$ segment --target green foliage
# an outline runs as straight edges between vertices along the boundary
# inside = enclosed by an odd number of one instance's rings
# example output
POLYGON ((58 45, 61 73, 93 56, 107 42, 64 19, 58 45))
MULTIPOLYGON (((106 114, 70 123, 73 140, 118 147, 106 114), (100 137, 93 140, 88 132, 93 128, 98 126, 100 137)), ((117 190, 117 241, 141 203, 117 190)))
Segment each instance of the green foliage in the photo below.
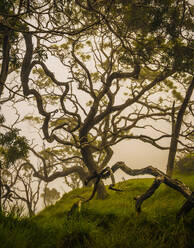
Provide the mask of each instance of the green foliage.
POLYGON ((81 187, 81 183, 82 185, 80 178, 78 174, 74 173, 73 173, 67 177, 64 178, 64 180, 66 184, 67 185, 73 190, 81 187), (69 179, 71 180, 68 180, 69 179))
POLYGON ((17 129, 13 129, 4 133, 0 133, 0 156, 2 157, 3 161, 3 163, 7 166, 10 164, 14 163, 15 161, 19 159, 27 156, 28 152, 28 143, 26 138, 21 136, 19 136, 19 130, 17 129))
POLYGON ((0 3, 0 7, 1 13, 9 13, 10 10, 12 6, 12 3, 16 2, 16 0, 9 1, 5 0, 1 0, 0 3))
POLYGON ((175 165, 175 169, 180 172, 183 173, 194 172, 194 155, 192 152, 191 154, 187 154, 182 157, 176 161, 175 165))
POLYGON ((179 102, 183 102, 184 99, 180 92, 179 92, 174 89, 172 90, 172 94, 175 99, 181 101, 179 102))
POLYGON ((54 188, 51 189, 47 187, 45 187, 44 191, 45 192, 41 194, 41 197, 44 198, 44 201, 47 206, 55 203, 60 197, 60 192, 59 192, 54 188))
POLYGON ((40 124, 42 120, 41 119, 40 117, 26 116, 23 118, 23 121, 28 120, 26 121, 31 121, 35 123, 40 124))
MULTIPOLYGON (((129 49, 133 48, 133 52, 138 55, 140 62, 150 61, 148 62, 154 65, 156 60, 160 61, 160 65, 176 68, 177 71, 181 71, 186 70, 192 73, 192 69, 194 65, 193 52, 193 42, 191 38, 193 27, 193 23, 191 15, 191 10, 187 11, 185 7, 187 3, 184 0, 179 2, 166 0, 164 1, 156 1, 152 0, 148 1, 139 1, 135 0, 129 1, 114 1, 111 7, 111 14, 115 24, 115 29, 119 36, 129 40, 133 32, 135 39, 131 39, 131 45, 129 49), (185 37, 181 34, 182 30, 187 30, 185 37)), ((134 60, 133 56, 130 55, 127 50, 123 49, 119 55, 121 64, 132 64, 134 60)))

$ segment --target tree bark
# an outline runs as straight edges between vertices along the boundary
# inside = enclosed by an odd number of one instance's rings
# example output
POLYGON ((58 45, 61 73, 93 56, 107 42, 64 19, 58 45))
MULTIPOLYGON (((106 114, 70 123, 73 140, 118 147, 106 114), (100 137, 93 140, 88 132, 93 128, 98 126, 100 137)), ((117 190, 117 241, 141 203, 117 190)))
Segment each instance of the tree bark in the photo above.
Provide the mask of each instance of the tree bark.
POLYGON ((97 188, 97 199, 106 199, 108 196, 108 194, 104 184, 102 181, 100 181, 97 188))
POLYGON ((189 100, 192 94, 194 87, 194 78, 193 78, 188 88, 183 102, 177 116, 177 119, 172 130, 172 136, 170 146, 169 154, 168 158, 166 174, 170 177, 172 177, 173 173, 175 157, 177 149, 178 141, 178 140, 180 133, 182 123, 184 114, 186 109, 188 105, 189 100))
POLYGON ((2 95, 6 79, 7 79, 9 63, 10 58, 9 60, 10 47, 11 49, 9 39, 10 33, 8 30, 6 34, 4 34, 3 41, 3 57, 1 69, 0 76, 0 96, 2 95))
MULTIPOLYGON (((91 149, 87 135, 88 124, 87 123, 85 128, 81 128, 80 131, 79 138, 81 146, 81 152, 83 160, 88 170, 91 175, 96 174, 98 170, 98 167, 93 157, 91 149)), ((99 199, 103 199, 107 198, 108 194, 104 185, 102 181, 100 180, 97 187, 97 198, 99 199)))
POLYGON ((145 193, 140 196, 135 197, 134 199, 136 200, 136 204, 135 206, 138 213, 142 212, 141 211, 141 206, 144 200, 148 199, 158 188, 163 181, 163 177, 156 177, 156 178, 151 186, 145 193))

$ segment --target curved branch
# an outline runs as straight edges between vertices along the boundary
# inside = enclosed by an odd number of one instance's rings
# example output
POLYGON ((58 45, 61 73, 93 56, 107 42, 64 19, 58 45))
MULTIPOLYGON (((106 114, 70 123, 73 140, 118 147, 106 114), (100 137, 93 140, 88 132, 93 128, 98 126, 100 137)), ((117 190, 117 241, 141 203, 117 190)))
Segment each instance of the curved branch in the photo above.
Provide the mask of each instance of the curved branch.
POLYGON ((159 149, 163 150, 167 150, 170 148, 168 147, 162 146, 156 143, 158 141, 164 138, 172 137, 169 135, 163 135, 157 138, 155 138, 155 139, 145 135, 123 135, 122 137, 117 140, 114 144, 118 143, 123 140, 126 139, 136 139, 141 141, 145 143, 148 143, 158 148, 159 149))
POLYGON ((170 69, 166 69, 158 75, 153 81, 142 89, 135 97, 131 99, 132 98, 127 99, 126 102, 120 105, 112 107, 111 112, 113 112, 124 109, 130 105, 131 105, 139 100, 145 93, 151 89, 160 82, 164 80, 168 77, 172 75, 175 71, 174 69, 168 70, 170 69))
POLYGON ((83 62, 79 60, 79 59, 75 54, 75 45, 77 44, 78 40, 77 40, 73 42, 72 49, 72 55, 75 60, 82 68, 85 72, 87 76, 89 82, 90 88, 90 93, 91 95, 95 100, 96 96, 93 88, 93 84, 92 80, 91 75, 88 69, 84 64, 83 62))
MULTIPOLYGON (((124 162, 120 161, 115 164, 110 168, 108 167, 103 170, 100 173, 96 173, 87 179, 86 184, 93 179, 97 178, 97 182, 99 182, 101 178, 102 179, 107 179, 105 178, 111 177, 112 184, 109 187, 110 189, 118 191, 122 191, 114 188, 112 187, 115 185, 115 181, 113 173, 115 173, 119 168, 127 174, 133 176, 140 175, 144 175, 146 174, 154 176, 156 178, 150 188, 143 194, 134 198, 136 201, 136 208, 137 212, 141 212, 141 207, 142 203, 152 195, 160 185, 162 183, 163 183, 177 191, 181 193, 187 200, 177 215, 177 217, 180 217, 180 215, 185 214, 191 210, 194 206, 194 192, 191 191, 185 184, 180 181, 176 179, 173 179, 168 176, 164 173, 158 169, 151 166, 146 167, 141 169, 131 169, 130 167, 126 166, 124 162)), ((96 191, 93 191, 92 196, 94 196, 94 195, 96 191)), ((91 199, 94 197, 90 197, 89 199, 91 199)))
POLYGON ((69 88, 69 86, 67 86, 66 89, 62 95, 61 94, 60 100, 61 106, 65 114, 68 114, 77 118, 77 125, 69 131, 70 133, 74 132, 78 129, 80 128, 81 124, 81 118, 79 114, 75 112, 68 111, 65 106, 64 101, 66 95, 67 95, 69 88))
MULTIPOLYGON (((28 84, 29 82, 29 76, 31 72, 33 65, 32 59, 33 51, 32 34, 28 33, 26 34, 25 32, 24 37, 26 45, 26 52, 23 61, 21 72, 21 79, 23 88, 23 92, 25 96, 33 95, 35 98, 37 103, 37 107, 40 114, 45 117, 42 127, 43 132, 46 140, 51 143, 55 140, 62 144, 67 145, 72 145, 72 143, 61 139, 57 136, 54 134, 49 135, 48 128, 52 112, 47 112, 44 110, 42 97, 38 91, 34 89, 30 89, 28 84)), ((66 88, 65 93, 66 94, 69 88, 68 84, 65 84, 66 88)), ((52 76, 55 81, 55 83, 57 83, 55 77, 54 79, 54 75, 50 72, 50 76, 51 78, 52 76)), ((45 70, 47 70, 46 67, 45 70)), ((49 73, 49 71, 46 72, 49 73)))
POLYGON ((11 32, 8 32, 4 35, 3 40, 3 46, 2 44, 3 52, 3 58, 1 67, 0 78, 0 96, 2 95, 5 82, 7 78, 9 65, 9 60, 10 62, 9 56, 11 45, 10 47, 9 37, 9 33, 11 32))
MULTIPOLYGON (((134 176, 137 175, 143 175, 148 174, 153 176, 157 178, 155 180, 154 182, 150 188, 141 196, 136 198, 136 208, 138 212, 140 212, 143 201, 150 197, 160 185, 162 183, 163 183, 177 191, 181 193, 187 200, 187 204, 185 203, 183 206, 178 214, 179 215, 180 215, 187 212, 187 210, 189 211, 194 205, 194 194, 185 184, 180 181, 176 179, 171 178, 161 171, 151 166, 146 167, 141 169, 134 169, 134 170, 126 166, 124 162, 118 162, 114 165, 113 165, 111 169, 112 169, 113 173, 117 170, 119 169, 123 170, 126 174, 134 176), (185 204, 187 205, 184 207, 185 204)), ((110 175, 109 171, 108 174, 104 175, 106 177, 110 175)))
POLYGON ((68 87, 69 83, 70 82, 61 82, 56 79, 54 73, 51 72, 45 64, 46 63, 44 63, 41 61, 34 60, 31 64, 31 68, 32 68, 36 65, 40 65, 44 71, 47 76, 51 78, 51 79, 56 85, 60 86, 64 86, 68 87))
POLYGON ((46 182, 50 182, 58 178, 67 176, 73 173, 77 173, 83 182, 84 181, 85 181, 88 175, 87 174, 82 167, 78 166, 73 166, 69 168, 66 168, 62 171, 53 173, 52 175, 48 176, 42 175, 38 172, 34 170, 34 176, 41 179, 42 180, 46 182))
POLYGON ((23 92, 25 96, 33 95, 35 98, 37 103, 37 107, 40 114, 45 117, 42 129, 43 129, 43 131, 44 135, 48 142, 52 142, 54 140, 52 136, 51 138, 48 132, 48 125, 51 115, 51 114, 45 111, 43 107, 43 101, 41 95, 34 89, 30 89, 28 84, 29 82, 29 76, 32 69, 31 63, 33 52, 32 34, 23 34, 24 36, 25 41, 26 45, 26 52, 24 57, 22 66, 21 71, 21 80, 23 88, 23 92))
POLYGON ((105 146, 105 150, 106 154, 105 157, 102 162, 99 166, 99 170, 102 170, 108 163, 112 157, 113 153, 113 151, 111 147, 107 146, 106 148, 105 146))
POLYGON ((83 130, 85 132, 81 135, 84 136, 85 136, 93 126, 100 122, 105 117, 110 113, 113 112, 112 110, 116 111, 115 110, 113 106, 114 101, 114 97, 113 96, 109 91, 111 84, 115 79, 121 79, 135 77, 139 73, 140 69, 139 65, 135 65, 134 70, 131 72, 119 72, 119 71, 111 73, 108 77, 101 92, 99 94, 94 101, 93 106, 92 106, 88 115, 80 131, 81 134, 83 130), (109 99, 109 102, 105 111, 104 111, 97 116, 95 117, 96 114, 98 110, 99 103, 106 93, 109 99))
POLYGON ((157 189, 164 180, 164 177, 160 176, 159 176, 157 177, 156 177, 153 183, 149 189, 143 194, 140 196, 135 197, 134 200, 136 200, 136 204, 135 206, 138 213, 142 212, 141 211, 141 206, 143 202, 147 199, 152 196, 152 195, 157 189))
POLYGON ((7 192, 3 195, 2 196, 1 198, 4 199, 2 198, 9 199, 11 196, 11 192, 12 192, 10 188, 7 184, 1 184, 1 186, 6 188, 7 192))

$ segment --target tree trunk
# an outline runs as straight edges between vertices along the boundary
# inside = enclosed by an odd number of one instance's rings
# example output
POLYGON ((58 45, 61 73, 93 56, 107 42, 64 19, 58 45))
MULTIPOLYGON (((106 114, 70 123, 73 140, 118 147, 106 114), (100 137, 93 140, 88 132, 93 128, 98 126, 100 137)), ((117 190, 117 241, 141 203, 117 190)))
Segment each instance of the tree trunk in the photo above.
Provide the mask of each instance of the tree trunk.
POLYGON ((108 196, 108 194, 104 184, 101 180, 98 185, 97 192, 97 199, 106 199, 108 196))
POLYGON ((33 217, 35 214, 32 209, 31 203, 27 203, 28 210, 29 216, 29 217, 33 217))
MULTIPOLYGON (((94 160, 92 153, 91 148, 88 141, 87 135, 85 132, 85 130, 81 130, 83 131, 80 131, 80 142, 82 146, 81 148, 81 152, 83 160, 89 172, 89 174, 93 175, 94 174, 98 171, 98 168, 96 163, 94 160)), ((108 193, 106 191, 106 189, 102 181, 100 180, 99 184, 98 182, 97 193, 97 198, 100 199, 105 199, 108 195, 108 193)))
POLYGON ((187 90, 184 100, 178 113, 176 121, 173 125, 172 132, 172 136, 170 146, 169 154, 168 158, 167 169, 166 174, 170 177, 172 177, 173 173, 175 157, 177 149, 178 144, 178 140, 180 133, 182 123, 184 114, 189 102, 191 96, 194 88, 194 78, 193 78, 187 90))

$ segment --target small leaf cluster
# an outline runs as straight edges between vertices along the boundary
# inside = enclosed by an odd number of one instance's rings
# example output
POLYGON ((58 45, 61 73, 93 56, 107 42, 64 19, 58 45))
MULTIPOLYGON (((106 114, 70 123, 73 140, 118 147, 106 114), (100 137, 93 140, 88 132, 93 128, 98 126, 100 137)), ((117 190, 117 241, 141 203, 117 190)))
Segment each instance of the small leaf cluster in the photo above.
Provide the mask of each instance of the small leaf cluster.
POLYGON ((27 140, 25 137, 19 136, 19 130, 17 129, 12 129, 3 134, 4 133, 0 133, 0 156, 3 160, 4 163, 6 167, 13 163, 17 160, 21 158, 26 157, 28 153, 28 148, 29 148, 27 140))
POLYGON ((38 59, 42 61, 46 61, 48 58, 47 51, 45 49, 41 48, 37 48, 35 51, 35 59, 38 59))
POLYGON ((188 154, 190 153, 186 154, 177 160, 175 164, 175 167, 178 171, 183 172, 193 172, 194 170, 194 153, 192 153, 188 154))

